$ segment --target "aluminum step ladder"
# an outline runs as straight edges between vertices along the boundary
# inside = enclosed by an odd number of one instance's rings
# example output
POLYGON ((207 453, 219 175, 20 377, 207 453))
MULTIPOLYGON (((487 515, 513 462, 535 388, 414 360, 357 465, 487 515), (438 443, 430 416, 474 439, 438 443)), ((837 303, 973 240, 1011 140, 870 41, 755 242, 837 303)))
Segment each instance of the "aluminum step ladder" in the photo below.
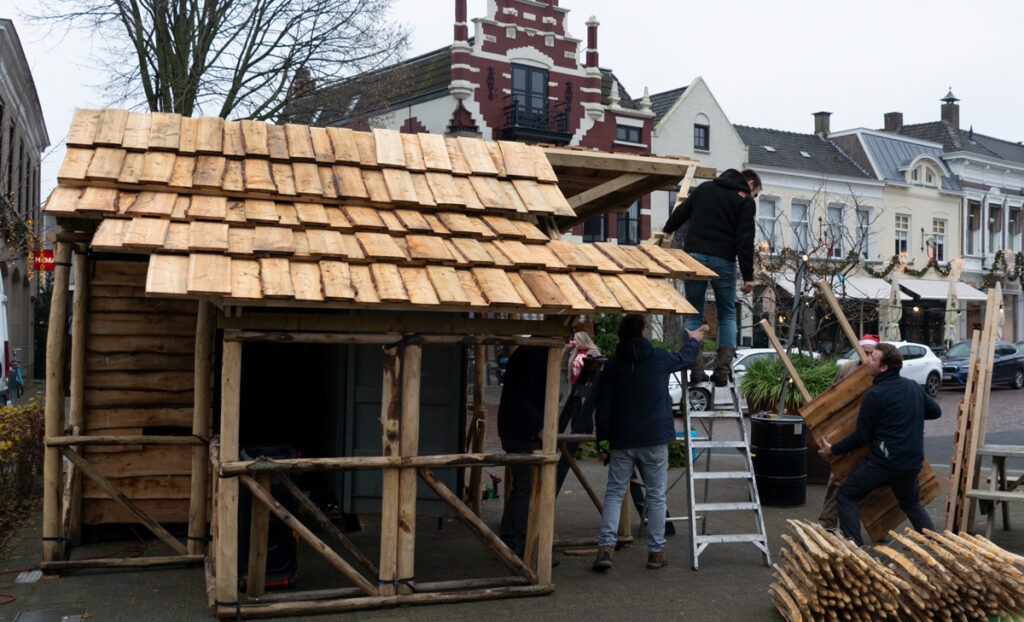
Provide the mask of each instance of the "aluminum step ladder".
MULTIPOLYGON (((750 542, 761 551, 766 565, 771 566, 771 560, 765 525, 754 472, 747 431, 742 412, 740 397, 734 381, 730 379, 728 386, 715 388, 728 390, 732 399, 732 410, 714 410, 714 392, 710 409, 703 411, 690 411, 688 393, 684 390, 681 406, 687 429, 679 441, 685 445, 687 490, 689 503, 688 519, 690 528, 693 570, 698 570, 699 555, 711 544, 750 542), (756 523, 755 531, 750 533, 708 533, 709 516, 717 512, 752 512, 756 523), (712 482, 744 482, 746 490, 745 499, 725 501, 708 501, 712 482), (735 449, 743 458, 744 470, 715 470, 712 463, 713 449, 735 449), (715 440, 715 421, 734 421, 739 433, 739 440, 715 440), (698 500, 696 486, 703 482, 703 489, 698 500), (697 430, 696 437, 691 437, 690 430, 697 430), (701 523, 698 531, 697 521, 701 523)), ((719 436, 723 431, 719 425, 719 436)))

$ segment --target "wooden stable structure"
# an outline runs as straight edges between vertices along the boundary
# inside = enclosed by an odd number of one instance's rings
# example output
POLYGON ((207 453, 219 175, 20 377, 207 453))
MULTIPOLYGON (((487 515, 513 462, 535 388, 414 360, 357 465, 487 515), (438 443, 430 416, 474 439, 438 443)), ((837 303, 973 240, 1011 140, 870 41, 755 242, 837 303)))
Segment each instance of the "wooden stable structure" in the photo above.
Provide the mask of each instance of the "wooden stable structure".
MULTIPOLYGON (((578 313, 692 313, 670 280, 713 275, 680 250, 564 242, 559 236, 580 219, 572 204, 591 206, 611 195, 627 203, 653 188, 671 186, 694 174, 695 161, 532 147, 523 144, 381 130, 361 131, 106 110, 76 110, 58 183, 44 209, 62 225, 55 239, 55 282, 48 337, 43 562, 44 570, 91 566, 147 566, 206 562, 210 605, 218 616, 263 616, 550 593, 559 359, 562 342, 578 313), (241 437, 251 425, 245 398, 262 387, 249 386, 242 359, 267 343, 306 348, 327 345, 349 348, 373 346, 376 382, 355 418, 379 440, 374 453, 305 455, 298 459, 242 460, 241 437), (420 435, 427 374, 440 373, 423 359, 437 348, 473 349, 480 362, 485 344, 534 344, 549 348, 542 451, 526 455, 485 454, 479 440, 454 452, 428 453, 420 435), (414 581, 418 479, 506 566, 513 576, 428 583, 414 581), (536 468, 526 555, 519 559, 439 476, 439 470, 517 463, 536 468), (344 536, 286 474, 342 471, 353 474, 379 472, 380 550, 376 563, 344 536), (274 604, 260 603, 269 513, 277 515, 349 582, 325 600, 298 593, 274 604), (83 526, 112 522, 141 522, 171 550, 170 556, 123 560, 63 560, 83 526), (337 552, 299 522, 271 492, 273 479, 342 546, 337 552), (239 594, 239 524, 251 522, 247 594, 239 594), (75 279, 70 349, 65 336, 71 268, 75 279), (64 421, 64 368, 70 357, 70 420, 64 421), (252 515, 239 517, 239 495, 243 487, 253 495, 252 515), (183 544, 161 524, 188 523, 188 540, 183 544), (629 168, 630 184, 608 184, 615 166, 629 168)), ((478 365, 474 427, 481 424, 482 376, 478 365)), ((304 412, 303 427, 333 415, 304 412)), ((370 359, 351 360, 364 376, 370 359)))

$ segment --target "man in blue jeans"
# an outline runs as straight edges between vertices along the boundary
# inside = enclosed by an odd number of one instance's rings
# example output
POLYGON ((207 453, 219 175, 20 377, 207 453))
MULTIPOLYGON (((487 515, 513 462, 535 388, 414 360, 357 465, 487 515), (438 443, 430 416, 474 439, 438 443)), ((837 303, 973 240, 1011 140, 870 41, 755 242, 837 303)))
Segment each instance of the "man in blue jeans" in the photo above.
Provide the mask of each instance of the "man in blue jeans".
MULTIPOLYGON (((740 290, 746 295, 753 289, 753 256, 755 233, 755 200, 761 189, 761 180, 757 173, 749 169, 740 172, 730 168, 712 181, 696 187, 681 205, 672 211, 663 229, 664 239, 689 222, 682 249, 719 276, 710 281, 715 297, 718 322, 717 355, 712 378, 716 386, 725 386, 731 376, 731 362, 735 355, 737 327, 735 312, 737 261, 743 280, 740 290)), ((702 326, 707 281, 686 281, 684 285, 685 297, 696 308, 698 315, 686 318, 685 328, 692 330, 702 326)), ((699 356, 691 369, 691 382, 704 381, 702 362, 699 356)))
POLYGON ((592 567, 600 572, 611 568, 623 498, 635 465, 639 467, 647 487, 648 547, 647 569, 659 569, 668 564, 665 548, 666 487, 669 443, 676 439, 668 385, 669 374, 690 366, 699 352, 704 335, 703 330, 687 331, 686 341, 677 353, 653 347, 648 338, 645 318, 640 315, 625 315, 620 322, 618 330, 619 341, 615 354, 605 365, 596 402, 596 432, 598 441, 608 441, 611 453, 602 455, 609 467, 599 538, 599 551, 592 567))
POLYGON ((887 486, 891 489, 902 510, 917 531, 934 528, 930 517, 920 503, 918 477, 924 458, 923 449, 924 421, 941 417, 941 408, 915 381, 900 376, 903 359, 898 349, 890 344, 882 343, 872 352, 866 364, 869 373, 874 377, 873 386, 864 393, 854 432, 833 445, 824 437, 819 454, 825 459, 869 445, 869 457, 851 470, 837 492, 839 525, 843 535, 858 545, 863 545, 858 503, 876 489, 887 486))

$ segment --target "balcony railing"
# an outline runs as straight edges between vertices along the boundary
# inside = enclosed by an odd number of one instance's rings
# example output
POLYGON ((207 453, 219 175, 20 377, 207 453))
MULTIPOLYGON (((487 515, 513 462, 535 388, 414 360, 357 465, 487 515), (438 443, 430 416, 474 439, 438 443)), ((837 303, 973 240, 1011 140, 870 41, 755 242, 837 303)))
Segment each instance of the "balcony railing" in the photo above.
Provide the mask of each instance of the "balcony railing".
POLYGON ((570 140, 568 107, 565 102, 548 100, 548 106, 543 108, 527 106, 519 99, 506 95, 507 104, 504 108, 505 121, 502 131, 502 138, 509 140, 523 140, 533 142, 549 142, 557 144, 566 144, 570 140))

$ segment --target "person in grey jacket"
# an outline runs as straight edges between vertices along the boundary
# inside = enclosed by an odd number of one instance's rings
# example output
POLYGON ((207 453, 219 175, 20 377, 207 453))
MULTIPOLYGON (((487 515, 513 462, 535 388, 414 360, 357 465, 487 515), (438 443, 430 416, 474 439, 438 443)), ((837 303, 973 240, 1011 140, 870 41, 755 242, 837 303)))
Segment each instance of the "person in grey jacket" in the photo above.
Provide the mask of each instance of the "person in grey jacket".
POLYGON ((863 545, 858 503, 876 489, 888 486, 916 530, 934 529, 932 520, 920 503, 918 477, 924 458, 923 445, 924 421, 941 417, 941 408, 915 381, 899 376, 903 361, 902 355, 894 345, 883 343, 878 345, 867 361, 868 372, 874 377, 874 385, 864 393, 855 431, 834 445, 824 438, 819 453, 825 459, 851 451, 867 445, 870 449, 869 456, 849 473, 837 492, 839 525, 843 535, 859 545, 863 545))
POLYGON ((614 357, 606 363, 598 390, 596 420, 598 442, 607 441, 610 451, 602 456, 609 465, 608 480, 602 513, 598 553, 592 568, 603 572, 611 567, 622 503, 627 486, 635 466, 639 466, 647 490, 648 544, 648 569, 658 569, 668 564, 667 557, 663 550, 666 512, 665 498, 668 460, 668 443, 675 441, 675 431, 668 385, 668 374, 688 367, 699 353, 704 334, 702 330, 687 331, 687 338, 679 351, 674 353, 653 346, 647 338, 646 320, 640 315, 626 315, 621 319, 618 331, 619 340, 614 357))

